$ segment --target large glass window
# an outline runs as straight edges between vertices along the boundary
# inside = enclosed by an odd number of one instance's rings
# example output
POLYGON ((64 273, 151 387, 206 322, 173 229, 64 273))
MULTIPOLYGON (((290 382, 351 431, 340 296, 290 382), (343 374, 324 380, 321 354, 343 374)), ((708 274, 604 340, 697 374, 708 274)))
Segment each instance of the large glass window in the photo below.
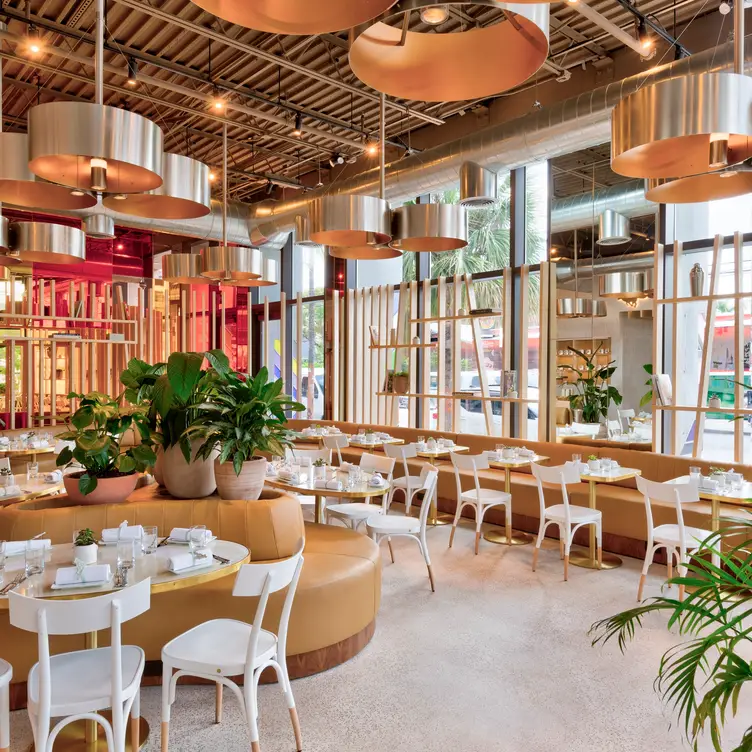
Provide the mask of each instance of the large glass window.
POLYGON ((549 166, 548 161, 526 166, 525 195, 525 259, 527 264, 532 265, 548 260, 548 233, 549 166))
POLYGON ((293 250, 293 287, 292 292, 295 297, 299 292, 305 297, 323 294, 325 285, 326 247, 319 245, 294 245, 293 250))
POLYGON ((292 356, 293 360, 293 396, 306 406, 306 417, 313 419, 322 419, 324 415, 324 302, 319 300, 302 303, 302 330, 298 333, 296 304, 290 308, 293 324, 292 356), (297 388, 299 370, 301 387, 299 395, 297 388), (299 349, 299 336, 301 360, 297 360, 299 349))

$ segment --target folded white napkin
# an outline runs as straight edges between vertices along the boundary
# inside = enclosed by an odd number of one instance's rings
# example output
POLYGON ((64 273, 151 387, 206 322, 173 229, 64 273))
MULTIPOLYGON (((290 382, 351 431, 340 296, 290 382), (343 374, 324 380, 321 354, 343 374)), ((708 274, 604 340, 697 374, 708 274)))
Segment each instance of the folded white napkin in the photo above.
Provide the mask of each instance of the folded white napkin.
POLYGON ((0 438, 0 445, 6 445, 10 444, 10 440, 7 436, 3 436, 1 437, 0 438))
POLYGON ((488 451, 487 454, 487 458, 492 461, 499 461, 501 458, 501 454, 495 451, 488 451))
POLYGON ((94 564, 83 567, 81 574, 78 573, 77 567, 63 567, 58 569, 56 573, 55 586, 68 586, 83 583, 101 583, 109 581, 111 577, 111 569, 109 564, 94 564))
MULTIPOLYGON (((181 528, 173 528, 170 533, 170 537, 172 540, 188 542, 188 535, 190 528, 181 528)), ((211 539, 213 536, 212 531, 207 529, 206 532, 207 538, 211 539)))
POLYGON ((63 474, 61 470, 54 470, 54 471, 43 473, 42 477, 44 481, 48 483, 52 483, 61 482, 63 478, 63 474))
MULTIPOLYGON (((21 555, 25 553, 26 549, 27 541, 8 541, 6 544, 6 555, 9 556, 21 555)), ((51 539, 37 539, 30 542, 33 549, 51 548, 51 539)))
POLYGON ((390 439, 391 437, 389 433, 383 432, 381 432, 377 434, 378 437, 384 440, 390 439))
POLYGON ((196 552, 196 557, 195 562, 193 554, 189 551, 173 553, 168 560, 168 569, 173 572, 176 573, 189 568, 203 566, 211 566, 214 562, 212 552, 209 548, 203 548, 196 552))
POLYGON ((320 489, 338 490, 342 490, 343 486, 341 481, 337 480, 331 480, 327 481, 322 479, 320 480, 316 480, 313 487, 320 489))
POLYGON ((354 464, 347 462, 343 462, 340 466, 340 470, 342 471, 349 472, 356 467, 354 464))
POLYGON ((22 492, 20 486, 16 484, 12 484, 14 485, 4 486, 5 487, 0 486, 0 497, 8 497, 19 496, 22 492))
POLYGON ((380 486, 384 485, 384 480, 382 476, 378 474, 374 474, 369 480, 369 485, 376 487, 380 487, 380 486))
POLYGON ((130 526, 125 523, 116 528, 103 529, 101 538, 104 543, 112 543, 116 542, 120 539, 127 540, 133 540, 143 537, 143 526, 139 525, 130 526))
POLYGON ((28 447, 32 449, 41 448, 43 443, 39 440, 32 440, 28 442, 28 447))

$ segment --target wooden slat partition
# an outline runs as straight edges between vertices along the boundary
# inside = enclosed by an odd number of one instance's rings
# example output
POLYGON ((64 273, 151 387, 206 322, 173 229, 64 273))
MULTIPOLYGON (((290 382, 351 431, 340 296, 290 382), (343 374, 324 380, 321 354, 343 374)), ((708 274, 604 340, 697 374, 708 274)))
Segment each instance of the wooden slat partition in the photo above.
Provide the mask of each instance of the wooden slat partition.
MULTIPOLYGON (((332 366, 333 372, 331 381, 333 398, 332 403, 332 420, 340 420, 340 348, 336 346, 333 349, 332 366)), ((340 342, 341 301, 339 291, 334 290, 332 294, 332 329, 335 334, 334 338, 335 342, 340 342)))

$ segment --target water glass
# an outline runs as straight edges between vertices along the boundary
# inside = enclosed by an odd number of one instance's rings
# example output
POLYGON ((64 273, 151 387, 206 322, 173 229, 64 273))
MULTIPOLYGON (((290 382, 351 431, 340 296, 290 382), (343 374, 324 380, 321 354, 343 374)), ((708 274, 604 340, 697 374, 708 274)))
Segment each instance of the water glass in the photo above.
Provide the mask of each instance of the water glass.
POLYGON ((581 454, 577 453, 573 453, 572 456, 572 462, 579 464, 581 463, 582 459, 581 454))
POLYGON ((188 532, 188 538, 189 550, 192 554, 194 566, 197 562, 197 559, 204 558, 198 554, 208 546, 208 533, 205 525, 198 525, 190 528, 188 532))
POLYGON ((697 466, 691 466, 689 469, 689 473, 690 479, 700 481, 702 476, 701 473, 701 468, 697 466))
POLYGON ((25 552, 25 576, 30 577, 43 573, 45 568, 45 549, 43 545, 39 545, 34 541, 27 541, 25 552))
POLYGON ((26 462, 26 473, 27 481, 32 481, 37 479, 39 472, 39 466, 38 462, 26 462))
POLYGON ((145 555, 154 554, 156 551, 158 540, 158 530, 157 526, 143 526, 142 551, 145 555))
POLYGON ((733 472, 729 472, 727 475, 729 483, 731 490, 736 492, 741 491, 743 486, 744 478, 741 473, 733 472))
POLYGON ((135 567, 135 548, 137 544, 140 546, 140 539, 118 539, 117 544, 117 566, 119 570, 126 571, 135 567))

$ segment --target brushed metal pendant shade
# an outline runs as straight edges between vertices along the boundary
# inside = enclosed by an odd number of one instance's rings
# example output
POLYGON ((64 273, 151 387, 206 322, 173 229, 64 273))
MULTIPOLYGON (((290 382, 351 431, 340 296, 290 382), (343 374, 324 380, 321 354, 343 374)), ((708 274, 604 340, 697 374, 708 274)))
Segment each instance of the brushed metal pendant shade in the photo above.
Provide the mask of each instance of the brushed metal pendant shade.
POLYGON ((393 248, 404 251, 421 252, 441 252, 455 250, 467 246, 467 215, 463 206, 437 203, 403 205, 393 211, 392 232, 393 238, 390 244, 393 248))
POLYGON ((583 297, 566 297, 557 299, 557 317, 562 318, 582 318, 603 317, 607 315, 605 302, 583 297))
POLYGON ((28 262, 59 264, 79 263, 86 260, 86 234, 78 228, 53 223, 31 222, 12 222, 9 229, 9 243, 14 255, 21 261, 28 262))
POLYGON ((306 35, 345 30, 373 18, 391 6, 396 0, 327 0, 323 3, 312 0, 192 0, 195 4, 210 13, 229 22, 257 30, 275 34, 298 35, 306 35))
POLYGON ((674 179, 645 179, 645 197, 649 200, 658 203, 672 204, 685 203, 697 203, 740 196, 752 192, 752 171, 746 170, 735 171, 730 170, 674 179))
POLYGON ((279 283, 279 263, 274 259, 268 258, 264 258, 262 267, 263 271, 262 277, 253 279, 241 280, 223 280, 223 284, 239 287, 264 287, 273 286, 279 283))
POLYGON ((114 218, 102 212, 99 212, 94 214, 88 215, 83 218, 83 230, 87 236, 99 239, 106 239, 111 240, 116 237, 114 218))
POLYGON ((599 296, 604 297, 611 297, 626 300, 636 300, 652 296, 654 291, 653 276, 653 271, 650 269, 642 271, 633 271, 613 272, 599 276, 599 296))
POLYGON ((631 241, 630 223, 629 218, 611 209, 605 209, 599 217, 599 235, 595 244, 607 246, 624 244, 631 241))
POLYGON ((389 205, 385 200, 371 196, 342 194, 316 198, 311 201, 309 210, 310 232, 310 240, 318 244, 339 247, 353 247, 387 244, 391 239, 390 216, 389 205))
POLYGON ((36 175, 47 180, 83 190, 97 190, 110 193, 138 193, 158 189, 162 183, 163 132, 155 123, 133 112, 101 104, 80 102, 51 102, 37 105, 29 110, 29 168, 36 175), (95 175, 95 169, 104 170, 104 174, 95 175), (92 160, 101 160, 92 165, 92 160))
POLYGON ((203 260, 199 254, 187 253, 171 253, 162 257, 162 278, 167 281, 180 284, 209 284, 210 281, 202 276, 203 266, 203 260))
POLYGON ((549 45, 549 5, 545 3, 512 4, 494 0, 460 0, 439 4, 445 7, 455 7, 461 14, 464 6, 480 6, 505 12, 498 22, 481 28, 441 33, 424 33, 420 31, 403 30, 405 15, 438 5, 434 0, 402 0, 374 23, 360 25, 353 30, 349 56, 350 67, 357 77, 367 85, 390 96, 416 101, 460 101, 486 97, 513 88, 530 78, 546 61, 549 45))
POLYGON ((179 154, 165 153, 162 160, 162 173, 163 183, 159 188, 146 193, 126 194, 124 198, 116 198, 112 195, 105 196, 102 203, 111 210, 138 217, 175 220, 197 218, 209 214, 211 210, 211 190, 209 178, 209 167, 200 161, 179 154))
MULTIPOLYGON (((0 216, 0 251, 9 251, 9 222, 6 217, 0 216)), ((0 265, 11 265, 15 263, 20 263, 20 261, 16 259, 8 264, 4 264, 0 260, 0 265)), ((0 255, 0 259, 13 258, 4 255, 0 255)))
POLYGON ((644 86, 618 103, 612 113, 611 167, 617 173, 631 177, 654 178, 676 178, 694 176, 740 162, 752 156, 752 79, 743 75, 724 72, 683 76, 644 86))
POLYGON ((79 196, 72 195, 71 188, 44 180, 35 176, 28 167, 28 134, 2 132, 0 136, 0 202, 22 207, 71 211, 90 208, 96 205, 97 197, 89 192, 79 196))
POLYGON ((258 249, 238 246, 212 246, 201 250, 203 265, 202 273, 204 277, 219 281, 226 281, 230 280, 243 281, 261 278, 263 271, 263 255, 258 249))
POLYGON ((371 246, 368 245, 364 246, 342 247, 329 247, 329 255, 336 258, 355 260, 384 260, 396 258, 402 255, 401 251, 393 248, 389 245, 381 245, 371 246))

